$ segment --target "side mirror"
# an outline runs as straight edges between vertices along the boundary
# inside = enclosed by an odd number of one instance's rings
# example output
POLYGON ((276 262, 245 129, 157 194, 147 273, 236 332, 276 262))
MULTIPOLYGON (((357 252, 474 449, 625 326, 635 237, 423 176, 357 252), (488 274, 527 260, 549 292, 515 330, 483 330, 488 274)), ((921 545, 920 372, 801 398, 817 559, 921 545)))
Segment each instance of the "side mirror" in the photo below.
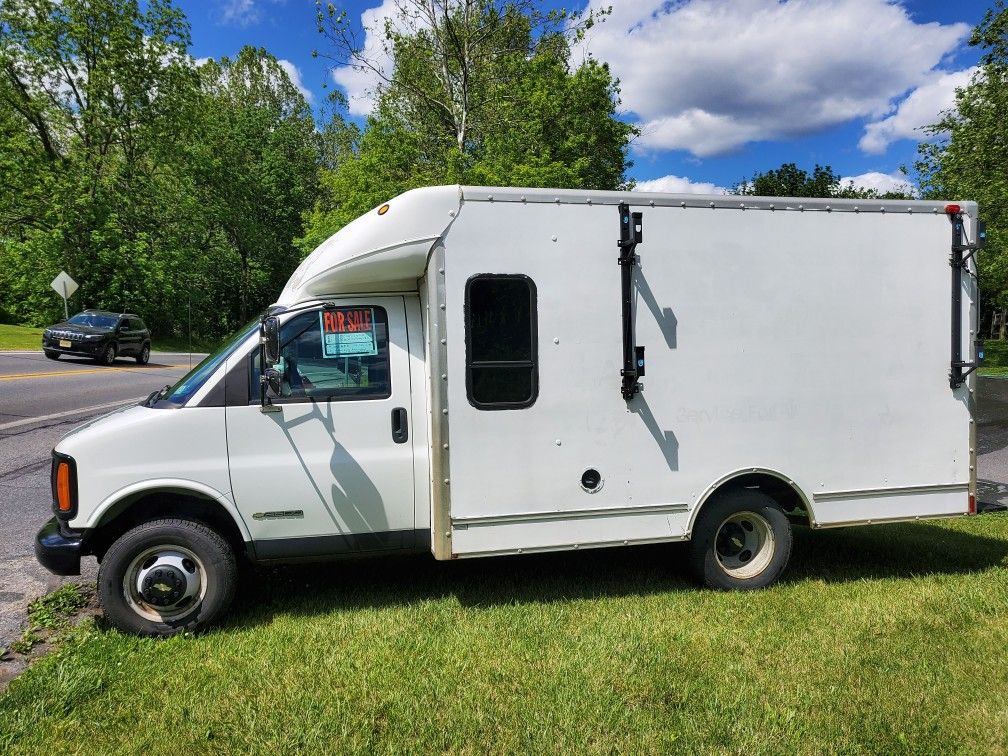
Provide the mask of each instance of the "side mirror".
POLYGON ((270 316, 263 319, 261 326, 261 338, 264 349, 264 355, 266 366, 271 366, 275 364, 279 361, 280 351, 280 329, 278 317, 270 316))
POLYGON ((275 396, 280 396, 281 390, 281 375, 279 371, 273 367, 269 367, 265 370, 264 374, 267 384, 275 396))

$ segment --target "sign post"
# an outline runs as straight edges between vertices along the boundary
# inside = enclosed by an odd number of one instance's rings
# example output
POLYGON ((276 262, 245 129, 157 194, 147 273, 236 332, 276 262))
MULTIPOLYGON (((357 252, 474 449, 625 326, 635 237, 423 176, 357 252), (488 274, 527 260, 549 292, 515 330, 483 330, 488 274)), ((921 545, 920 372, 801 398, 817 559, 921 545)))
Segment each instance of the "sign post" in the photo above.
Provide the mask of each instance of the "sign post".
POLYGON ((51 283, 51 287, 63 298, 64 303, 65 319, 69 318, 67 300, 78 289, 78 285, 65 271, 61 271, 51 283))

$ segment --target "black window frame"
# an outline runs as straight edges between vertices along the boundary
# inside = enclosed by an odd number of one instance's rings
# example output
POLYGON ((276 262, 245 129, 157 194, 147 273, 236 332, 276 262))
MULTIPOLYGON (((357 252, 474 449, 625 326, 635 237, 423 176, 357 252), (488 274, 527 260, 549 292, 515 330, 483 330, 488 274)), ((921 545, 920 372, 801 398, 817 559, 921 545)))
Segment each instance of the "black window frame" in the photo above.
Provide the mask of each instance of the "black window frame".
POLYGON ((464 311, 463 316, 465 335, 465 377, 467 398, 471 406, 481 411, 514 410, 525 409, 532 406, 537 400, 539 391, 538 348, 538 329, 537 288, 533 279, 526 274, 495 274, 485 273, 472 276, 466 282, 464 296, 464 311), (529 360, 479 361, 472 361, 472 330, 470 326, 470 300, 472 283, 486 280, 520 280, 527 285, 529 292, 531 343, 529 360), (480 402, 475 399, 473 393, 472 376, 474 367, 483 369, 496 367, 507 368, 527 367, 532 369, 530 398, 519 402, 480 402))
MULTIPOLYGON (((381 312, 386 328, 386 346, 385 363, 388 373, 388 391, 382 394, 329 396, 325 397, 299 396, 280 397, 270 394, 270 401, 275 405, 313 403, 317 404, 336 403, 352 401, 386 401, 391 398, 394 392, 391 353, 392 349, 391 326, 387 308, 383 305, 371 304, 357 305, 341 304, 335 309, 345 309, 357 307, 365 307, 381 312)), ((259 405, 258 382, 253 387, 254 366, 259 354, 258 343, 244 361, 244 381, 248 394, 245 404, 250 405, 259 405)), ((310 314, 318 315, 325 308, 319 307, 296 313, 291 320, 310 314)), ((308 329, 304 329, 296 335, 281 343, 281 352, 293 340, 300 337, 308 329)))

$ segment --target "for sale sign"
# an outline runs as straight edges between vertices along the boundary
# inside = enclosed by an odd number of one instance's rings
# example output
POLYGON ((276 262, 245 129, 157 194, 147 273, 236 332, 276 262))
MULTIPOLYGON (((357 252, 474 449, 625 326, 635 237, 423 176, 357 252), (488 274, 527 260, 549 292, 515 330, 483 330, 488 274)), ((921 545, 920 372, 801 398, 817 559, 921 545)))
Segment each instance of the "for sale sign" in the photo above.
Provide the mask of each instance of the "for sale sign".
POLYGON ((322 336, 323 358, 345 357, 374 356, 378 353, 373 309, 369 308, 340 308, 332 310, 327 310, 320 313, 320 325, 322 336))

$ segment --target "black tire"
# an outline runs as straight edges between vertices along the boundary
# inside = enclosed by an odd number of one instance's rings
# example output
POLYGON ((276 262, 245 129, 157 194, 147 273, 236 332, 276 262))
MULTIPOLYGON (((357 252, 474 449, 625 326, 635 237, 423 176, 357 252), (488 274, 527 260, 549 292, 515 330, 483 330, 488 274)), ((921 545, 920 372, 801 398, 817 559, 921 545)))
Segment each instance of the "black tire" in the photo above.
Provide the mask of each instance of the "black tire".
POLYGON ((52 360, 58 360, 60 357, 60 353, 50 350, 44 350, 45 357, 46 357, 52 360))
POLYGON ((112 544, 101 561, 98 576, 98 593, 106 620, 114 627, 124 632, 147 636, 165 636, 202 629, 220 617, 230 605, 233 598, 238 577, 235 553, 222 536, 202 523, 183 519, 162 519, 145 523, 127 532, 112 544), (199 597, 170 617, 157 619, 158 613, 150 604, 143 603, 138 592, 129 598, 124 582, 132 564, 148 550, 165 551, 179 547, 195 556, 198 573, 205 588, 199 597))
POLYGON ((141 365, 144 365, 148 363, 150 355, 150 343, 144 343, 140 351, 136 357, 136 362, 141 365))
POLYGON ((114 364, 117 354, 117 349, 115 343, 111 343, 101 351, 95 358, 97 362, 106 365, 110 365, 114 364))
POLYGON ((698 516, 693 528, 690 546, 690 566, 697 579, 708 587, 725 590, 751 590, 764 588, 776 582, 787 566, 792 548, 792 529, 786 515, 774 500, 758 490, 742 489, 722 494, 706 503, 698 516))

